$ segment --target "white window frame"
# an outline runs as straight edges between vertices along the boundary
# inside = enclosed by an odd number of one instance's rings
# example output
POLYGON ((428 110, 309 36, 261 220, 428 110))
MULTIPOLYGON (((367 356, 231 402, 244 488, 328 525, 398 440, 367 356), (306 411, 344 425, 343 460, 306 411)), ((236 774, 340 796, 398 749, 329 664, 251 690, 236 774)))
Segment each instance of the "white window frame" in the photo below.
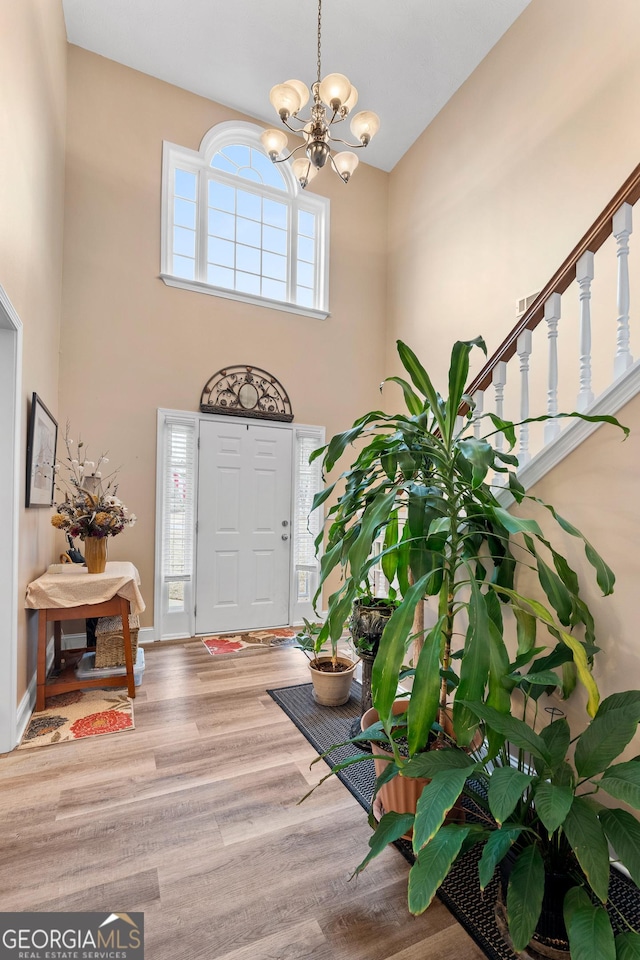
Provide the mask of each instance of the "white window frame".
MULTIPOLYGON (((154 636, 156 640, 186 639, 195 636, 195 589, 197 570, 196 531, 198 495, 199 460, 198 440, 201 422, 223 418, 205 414, 160 408, 157 413, 156 510, 154 600, 154 636), (196 446, 194 460, 194 492, 195 506, 192 531, 193 541, 192 557, 193 565, 191 575, 181 578, 184 583, 184 609, 176 612, 170 611, 168 605, 168 583, 164 576, 163 537, 165 517, 164 513, 165 450, 166 425, 169 421, 193 425, 196 446)), ((297 536, 296 521, 297 513, 295 501, 297 486, 297 444, 303 437, 317 439, 317 447, 323 446, 325 442, 325 426, 278 423, 274 421, 265 421, 288 432, 291 436, 292 454, 292 504, 293 510, 292 539, 297 536)), ((306 604, 298 603, 295 590, 294 540, 290 555, 289 624, 301 623, 303 618, 311 619, 314 615, 311 603, 306 604)), ((318 557, 315 574, 316 587, 311 591, 311 598, 316 591, 319 572, 319 561, 318 557)), ((239 422, 260 423, 257 419, 233 418, 239 422)), ((321 472, 318 471, 318 490, 323 488, 321 472)))
POLYGON ((203 137, 198 152, 167 141, 163 141, 161 237, 161 279, 170 286, 270 308, 322 320, 329 316, 329 220, 330 205, 328 199, 302 190, 287 161, 278 164, 278 168, 283 176, 287 189, 283 191, 268 185, 256 183, 211 167, 211 160, 218 151, 232 144, 245 145, 264 152, 260 139, 263 128, 255 124, 237 121, 227 121, 214 126, 203 137), (202 278, 206 276, 207 241, 208 184, 212 179, 281 203, 286 202, 289 208, 288 241, 287 255, 289 274, 287 282, 290 291, 295 291, 297 263, 297 216, 299 211, 307 211, 315 216, 315 255, 316 271, 315 302, 313 307, 304 307, 290 300, 282 301, 212 285, 202 278), (176 167, 196 174, 196 274, 198 279, 191 280, 176 276, 171 272, 174 205, 173 192, 174 172, 176 167))

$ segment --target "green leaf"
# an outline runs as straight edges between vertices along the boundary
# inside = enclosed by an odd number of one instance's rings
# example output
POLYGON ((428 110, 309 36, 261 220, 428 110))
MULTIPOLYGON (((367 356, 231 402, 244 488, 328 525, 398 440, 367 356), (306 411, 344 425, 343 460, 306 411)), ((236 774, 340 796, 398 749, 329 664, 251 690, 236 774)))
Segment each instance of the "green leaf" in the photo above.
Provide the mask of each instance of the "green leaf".
POLYGON ((409 588, 400 607, 396 609, 387 623, 381 637, 379 649, 372 670, 372 695, 373 703, 383 723, 390 726, 392 722, 392 705, 396 697, 398 677, 406 649, 406 643, 412 629, 415 609, 418 603, 422 601, 425 587, 428 577, 424 577, 409 588))
POLYGON ((604 773, 599 782, 601 788, 615 798, 627 803, 636 809, 640 809, 640 761, 633 760, 609 767, 604 773))
POLYGON ((566 927, 568 928, 574 914, 578 909, 592 906, 592 901, 583 886, 576 886, 569 889, 565 895, 563 906, 563 915, 566 927))
POLYGON ((398 559, 398 552, 397 548, 399 527, 398 526, 398 515, 396 510, 390 517, 386 527, 383 548, 383 553, 380 560, 383 573, 388 583, 392 584, 395 578, 398 559))
POLYGON ((466 707, 465 700, 477 701, 483 698, 490 667, 490 653, 487 641, 490 622, 484 596, 479 589, 475 579, 471 578, 471 596, 468 608, 469 623, 465 648, 465 654, 460 665, 460 679, 453 709, 453 720, 456 739, 460 746, 467 746, 472 740, 477 724, 476 716, 466 707))
POLYGON ((509 880, 507 892, 507 912, 509 931, 515 952, 524 950, 532 937, 541 912, 545 881, 544 863, 536 845, 528 845, 519 855, 512 870, 509 880))
POLYGON ((610 711, 623 708, 635 715, 636 719, 640 722, 640 691, 636 690, 632 690, 619 693, 614 693, 603 700, 600 704, 596 716, 599 717, 610 711))
POLYGON ((550 759, 544 740, 538 735, 524 722, 512 716, 502 714, 487 705, 480 702, 467 702, 466 706, 477 716, 486 721, 490 726, 509 740, 516 746, 530 752, 534 758, 542 760, 548 764, 550 759))
POLYGON ((560 786, 544 781, 535 786, 534 799, 535 810, 550 837, 564 822, 573 803, 573 790, 567 786, 560 786))
POLYGON ((632 931, 628 931, 615 937, 616 960, 640 960, 640 934, 636 933, 632 931))
MULTIPOLYGON (((324 458, 324 465, 327 472, 331 471, 336 462, 343 454, 347 446, 360 436, 366 425, 360 422, 359 424, 342 433, 335 435, 327 446, 324 458)), ((315 455, 318 455, 316 450, 315 455)))
POLYGON ((513 675, 511 676, 519 682, 525 681, 531 684, 545 686, 560 686, 560 681, 557 675, 552 670, 545 671, 531 672, 523 676, 517 678, 513 675))
POLYGON ((410 759, 403 769, 403 776, 428 779, 433 777, 438 773, 444 770, 457 769, 466 769, 469 774, 475 764, 469 755, 464 751, 456 747, 445 747, 445 748, 418 753, 410 759))
POLYGON ((438 888, 448 873, 452 864, 458 856, 463 843, 471 828, 469 826, 461 827, 454 825, 448 825, 441 828, 431 842, 421 850, 416 862, 411 869, 409 875, 408 898, 409 908, 412 914, 417 915, 423 913, 431 903, 438 888))
MULTIPOLYGON (((595 568, 597 583, 605 596, 612 593, 615 582, 615 577, 612 571, 578 529, 559 515, 553 507, 538 498, 532 497, 532 499, 544 506, 554 517, 563 530, 572 536, 582 540, 585 546, 585 553, 590 563, 595 568)), ((617 427, 621 425, 616 421, 617 427)))
POLYGON ((502 824, 511 814, 522 797, 525 791, 534 778, 527 774, 523 773, 512 767, 497 767, 492 772, 489 785, 488 796, 489 806, 492 814, 498 823, 502 824))
POLYGON ((636 886, 640 885, 640 823, 630 812, 620 809, 605 809, 600 811, 599 818, 607 837, 614 849, 619 859, 628 870, 636 886))
POLYGON ((392 812, 383 814, 375 831, 369 840, 370 851, 365 858, 354 871, 354 876, 362 872, 368 863, 383 851, 387 845, 399 839, 413 827, 414 814, 403 814, 392 812))
POLYGON ((571 621, 572 607, 571 598, 569 592, 557 573, 553 570, 536 554, 538 576, 541 585, 552 607, 556 610, 560 622, 565 626, 569 626, 571 621))
POLYGON ((415 393, 409 383, 402 378, 393 376, 386 378, 384 382, 394 382, 401 386, 404 396, 405 402, 409 411, 412 416, 416 416, 422 413, 425 409, 425 405, 415 393))
POLYGON ((443 615, 425 636, 423 647, 419 655, 412 692, 408 708, 408 744, 410 757, 426 745, 438 708, 440 692, 440 680, 439 665, 443 637, 442 630, 446 619, 443 615))
POLYGON ((602 827, 594 810, 587 800, 581 797, 574 797, 573 803, 564 823, 564 830, 568 840, 589 883, 594 892, 603 903, 607 900, 609 880, 609 862, 607 842, 602 827))
POLYGON ((492 511, 496 519, 508 532, 513 534, 522 533, 533 533, 542 537, 542 532, 538 524, 535 520, 517 517, 511 514, 505 509, 495 506, 492 511))
POLYGON ((423 847, 430 842, 444 822, 446 815, 458 799, 466 781, 469 772, 467 768, 444 770, 434 776, 424 788, 418 800, 416 810, 413 835, 413 847, 414 853, 418 854, 423 847))
POLYGON ((588 727, 583 731, 578 740, 575 752, 575 766, 580 777, 590 777, 605 770, 620 754, 636 733, 638 723, 634 714, 623 708, 610 710, 592 720, 588 727))
POLYGON ((513 607, 513 612, 516 619, 518 647, 517 652, 518 657, 522 656, 534 648, 536 639, 536 628, 537 622, 534 616, 517 607, 513 607))
POLYGON ((540 735, 547 748, 549 756, 549 769, 554 772, 565 759, 569 748, 571 736, 569 726, 567 720, 561 717, 549 724, 540 731, 540 735))
POLYGON ((324 502, 327 500, 335 488, 336 484, 334 483, 315 494, 312 503, 310 512, 312 512, 320 506, 324 502))
POLYGON ((349 561, 352 576, 358 583, 362 578, 361 571, 371 552, 373 541, 383 523, 388 520, 389 514, 395 503, 396 497, 395 487, 388 491, 380 491, 366 509, 362 517, 360 531, 349 551, 349 561))
POLYGON ((589 906, 581 906, 572 913, 567 928, 571 960, 616 960, 616 951, 612 927, 606 910, 590 903, 589 906))
POLYGON ((429 376, 413 351, 401 341, 397 340, 397 347, 401 362, 409 374, 414 386, 425 396, 438 424, 441 433, 445 435, 445 422, 440 404, 440 398, 434 388, 429 376))
POLYGON ((520 835, 522 831, 521 827, 503 827, 491 833, 484 847, 478 866, 480 885, 481 890, 484 890, 491 880, 497 866, 520 835))
POLYGON ((463 456, 472 464, 472 487, 475 489, 481 485, 493 464, 494 458, 494 452, 492 447, 487 441, 474 438, 468 438, 457 443, 458 448, 463 456))
POLYGON ((469 355, 473 346, 481 347, 486 357, 487 353, 486 344, 480 336, 471 341, 456 341, 452 349, 448 379, 449 393, 446 406, 447 438, 451 440, 454 424, 458 414, 469 371, 469 355))

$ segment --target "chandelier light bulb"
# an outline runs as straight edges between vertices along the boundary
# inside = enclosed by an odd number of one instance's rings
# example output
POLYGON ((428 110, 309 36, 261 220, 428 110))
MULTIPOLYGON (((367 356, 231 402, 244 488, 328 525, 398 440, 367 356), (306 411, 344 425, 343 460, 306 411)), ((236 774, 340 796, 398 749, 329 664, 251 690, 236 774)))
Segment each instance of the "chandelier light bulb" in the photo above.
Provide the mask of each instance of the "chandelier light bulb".
POLYGON ((293 173, 300 183, 303 189, 307 186, 307 185, 316 175, 318 171, 317 168, 313 166, 307 158, 300 157, 293 161, 292 166, 293 173))
POLYGON ((269 97, 272 104, 282 119, 285 120, 291 115, 295 115, 300 109, 300 96, 296 88, 287 83, 283 83, 275 86, 271 89, 269 97))
POLYGON ((285 149, 288 145, 288 138, 286 134, 283 130, 273 129, 267 129, 261 135, 260 139, 267 153, 272 161, 275 162, 277 158, 285 149))
POLYGON ((310 92, 308 87, 304 82, 294 79, 285 81, 285 85, 294 88, 298 94, 300 99, 300 105, 297 112, 304 108, 308 102, 310 97, 310 92))
POLYGON ((350 151, 342 151, 335 154, 333 158, 336 167, 342 180, 347 183, 358 165, 359 159, 356 154, 350 151))
POLYGON ((353 109, 356 105, 358 100, 358 92, 355 86, 351 85, 351 91, 347 99, 342 105, 340 109, 341 116, 347 116, 353 109))
POLYGON ((319 89, 319 94, 322 101, 330 106, 334 111, 338 111, 342 105, 348 100, 351 92, 351 84, 347 77, 341 74, 336 73, 327 75, 321 82, 319 89))
POLYGON ((380 125, 379 117, 373 111, 360 111, 351 120, 350 128, 353 135, 365 146, 369 143, 373 136, 378 132, 380 125))

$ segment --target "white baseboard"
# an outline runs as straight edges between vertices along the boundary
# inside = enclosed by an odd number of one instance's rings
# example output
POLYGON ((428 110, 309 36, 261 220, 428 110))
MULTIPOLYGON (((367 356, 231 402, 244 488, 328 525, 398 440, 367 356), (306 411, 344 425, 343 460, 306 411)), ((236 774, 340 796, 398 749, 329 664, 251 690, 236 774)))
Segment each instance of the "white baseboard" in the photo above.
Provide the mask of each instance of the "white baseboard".
MULTIPOLYGON (((75 633, 73 634, 62 634, 62 649, 73 649, 86 645, 86 635, 83 633, 75 633)), ((139 629, 138 640, 143 645, 147 643, 155 642, 155 629, 151 627, 139 629)))
MULTIPOLYGON (((35 671, 31 678, 26 691, 19 704, 17 709, 16 728, 16 746, 20 743, 35 707, 36 701, 37 674, 35 671)), ((53 641, 48 645, 47 656, 47 673, 53 663, 54 653, 53 641)))

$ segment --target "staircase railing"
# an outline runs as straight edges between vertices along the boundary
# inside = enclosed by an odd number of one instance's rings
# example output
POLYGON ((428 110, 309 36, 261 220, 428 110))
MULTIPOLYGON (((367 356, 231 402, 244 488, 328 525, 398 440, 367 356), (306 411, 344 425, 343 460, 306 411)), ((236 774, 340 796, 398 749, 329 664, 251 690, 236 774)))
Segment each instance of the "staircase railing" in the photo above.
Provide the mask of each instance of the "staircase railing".
MULTIPOLYGON (((515 421, 546 414, 551 418, 540 428, 521 425, 517 453, 522 467, 560 436, 566 422, 555 418, 560 409, 603 413, 616 411, 602 408, 601 397, 611 397, 613 384, 620 386, 632 373, 635 385, 619 392, 624 402, 640 388, 640 362, 634 364, 631 351, 629 238, 633 228, 633 206, 640 198, 640 163, 541 291, 536 295, 507 336, 466 390, 476 404, 476 416, 488 410, 486 392, 493 387, 494 412, 515 421), (598 291, 598 314, 592 324, 592 286, 595 275, 595 255, 612 237, 616 248, 598 258, 598 271, 602 258, 609 261, 602 271, 602 284, 598 291), (599 375, 597 385, 593 378, 594 352, 598 362, 599 375), (563 335, 574 336, 575 349, 563 339, 563 335), (512 378, 511 371, 519 364, 519 378, 512 378), (604 363, 611 363, 611 373, 603 374, 604 363), (546 366, 539 361, 546 354, 546 366), (562 318, 567 312, 567 324, 562 318)), ((613 399, 607 407, 616 406, 613 399)))

